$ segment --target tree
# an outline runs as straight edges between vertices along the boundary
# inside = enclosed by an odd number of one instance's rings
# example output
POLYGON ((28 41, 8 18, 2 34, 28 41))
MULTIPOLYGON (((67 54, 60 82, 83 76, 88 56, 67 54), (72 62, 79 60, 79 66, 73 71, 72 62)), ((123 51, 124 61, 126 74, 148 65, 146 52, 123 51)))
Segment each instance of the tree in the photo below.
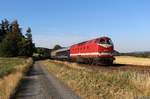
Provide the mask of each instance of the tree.
POLYGON ((3 23, 4 25, 3 24, 5 32, 8 32, 9 30, 9 25, 10 27, 9 22, 7 19, 4 19, 3 23))
POLYGON ((32 36, 31 32, 32 32, 30 27, 27 27, 29 28, 25 31, 28 33, 24 34, 27 36, 28 40, 32 41, 32 36))
POLYGON ((0 44, 0 56, 9 56, 7 57, 12 56, 17 56, 18 55, 18 51, 17 47, 18 49, 16 42, 14 42, 14 40, 12 38, 12 33, 8 33, 5 38, 4 38, 0 44))
POLYGON ((37 48, 37 53, 38 53, 40 57, 44 55, 44 49, 42 48, 37 48))
POLYGON ((57 50, 63 48, 59 45, 55 45, 53 49, 53 50, 57 50))
POLYGON ((23 35, 20 27, 19 26, 18 22, 19 21, 15 20, 10 24, 10 22, 7 19, 3 20, 2 20, 0 24, 0 56, 32 56, 34 49, 34 45, 32 41, 32 39, 31 28, 29 27, 26 32, 27 32, 25 37, 24 35, 23 35))
POLYGON ((27 36, 27 49, 28 53, 27 51, 27 56, 32 56, 35 48, 35 46, 32 41, 32 36, 31 31, 32 31, 30 27, 29 26, 26 32, 28 33, 24 34, 27 36))
POLYGON ((1 21, 0 28, 0 41, 1 43, 4 37, 7 33, 8 31, 9 33, 9 25, 10 27, 9 22, 7 19, 5 19, 1 21))
POLYGON ((1 56, 17 56, 18 54, 18 43, 21 39, 21 32, 19 28, 19 25, 17 21, 11 22, 13 23, 9 25, 9 22, 5 19, 6 20, 2 21, 2 35, 3 33, 2 37, 3 37, 1 40, 1 46, 0 50, 1 52, 1 56), (12 30, 10 30, 9 26, 13 27, 12 28, 12 30))
POLYGON ((27 56, 27 49, 28 51, 27 46, 27 41, 25 37, 23 37, 19 43, 18 41, 18 50, 19 48, 18 56, 27 56))
POLYGON ((17 42, 20 41, 22 37, 21 28, 19 28, 19 25, 17 20, 16 20, 12 22, 11 25, 11 30, 10 30, 12 34, 12 39, 15 39, 13 40, 17 42))
POLYGON ((38 54, 40 58, 50 58, 50 55, 51 49, 41 47, 37 47, 36 50, 37 55, 38 54))
POLYGON ((34 44, 32 43, 32 39, 31 28, 29 27, 26 32, 28 33, 24 34, 27 36, 25 38, 24 35, 19 43, 18 41, 18 47, 19 51, 18 55, 21 56, 32 56, 34 51, 34 44))

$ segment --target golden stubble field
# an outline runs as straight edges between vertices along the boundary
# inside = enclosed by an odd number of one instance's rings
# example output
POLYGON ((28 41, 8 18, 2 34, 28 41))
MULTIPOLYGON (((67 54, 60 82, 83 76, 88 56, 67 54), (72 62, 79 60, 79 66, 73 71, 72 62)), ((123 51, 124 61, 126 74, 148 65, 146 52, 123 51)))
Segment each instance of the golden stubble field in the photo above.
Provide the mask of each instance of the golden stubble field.
POLYGON ((113 62, 119 64, 126 64, 137 65, 146 66, 150 66, 150 58, 142 58, 138 57, 126 56, 116 56, 115 58, 117 59, 113 62))
MULTIPOLYGON (((66 62, 49 60, 44 60, 46 61, 42 61, 42 62, 48 70, 51 73, 61 80, 66 84, 78 95, 82 98, 85 99, 142 99, 144 98, 149 99, 150 97, 150 74, 146 73, 140 73, 136 71, 118 71, 116 72, 112 70, 95 68, 93 70, 92 67, 86 66, 88 67, 86 67, 79 64, 75 63, 66 62)), ((124 62, 128 63, 124 60, 128 60, 134 59, 138 62, 137 58, 128 57, 120 57, 120 59, 122 58, 123 60, 124 61, 119 61, 119 56, 117 59, 117 62, 124 62)), ((139 57, 140 61, 142 60, 139 57)))

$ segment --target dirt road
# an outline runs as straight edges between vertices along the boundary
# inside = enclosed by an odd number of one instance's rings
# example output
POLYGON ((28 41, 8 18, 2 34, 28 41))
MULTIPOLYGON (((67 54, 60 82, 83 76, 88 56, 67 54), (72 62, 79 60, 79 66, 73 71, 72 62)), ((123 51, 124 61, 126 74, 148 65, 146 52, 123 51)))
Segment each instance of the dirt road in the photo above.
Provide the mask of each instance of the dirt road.
POLYGON ((12 99, 81 99, 78 96, 65 85, 55 77, 52 75, 48 73, 48 72, 40 62, 35 62, 34 66, 33 66, 29 72, 24 78, 22 82, 17 91, 12 99))

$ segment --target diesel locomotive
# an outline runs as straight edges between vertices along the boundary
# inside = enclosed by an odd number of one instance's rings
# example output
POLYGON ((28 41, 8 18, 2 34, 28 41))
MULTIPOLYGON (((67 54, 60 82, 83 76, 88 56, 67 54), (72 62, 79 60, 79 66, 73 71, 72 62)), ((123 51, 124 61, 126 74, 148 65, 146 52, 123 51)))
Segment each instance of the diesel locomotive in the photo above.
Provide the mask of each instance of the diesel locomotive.
POLYGON ((81 63, 96 64, 112 64, 115 58, 114 58, 113 54, 114 50, 114 46, 112 40, 108 37, 100 37, 98 38, 86 41, 76 44, 73 45, 69 47, 65 48, 64 48, 57 50, 51 52, 51 57, 54 59, 64 60, 73 61, 81 63))

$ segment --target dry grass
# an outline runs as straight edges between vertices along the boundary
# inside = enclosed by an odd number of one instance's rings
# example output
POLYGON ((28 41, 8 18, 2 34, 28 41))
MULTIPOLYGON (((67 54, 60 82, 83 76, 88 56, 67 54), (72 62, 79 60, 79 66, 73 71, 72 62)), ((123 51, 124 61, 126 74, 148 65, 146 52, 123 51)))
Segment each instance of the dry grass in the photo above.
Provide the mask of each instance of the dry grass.
POLYGON ((129 56, 116 56, 115 59, 116 57, 115 63, 124 64, 129 64, 136 65, 140 65, 143 66, 141 65, 146 66, 150 66, 150 58, 144 58, 129 56))
POLYGON ((84 99, 135 99, 140 98, 138 99, 145 97, 143 98, 149 99, 150 97, 150 75, 148 74, 140 74, 136 72, 126 71, 121 71, 115 72, 110 70, 100 69, 95 71, 95 69, 91 69, 90 67, 83 67, 78 64, 74 63, 70 63, 66 62, 64 63, 59 61, 55 61, 47 60, 46 61, 42 61, 45 65, 49 72, 55 75, 65 83, 71 88, 80 96, 84 99))
MULTIPOLYGON (((10 73, 6 75, 2 75, 4 76, 0 78, 0 99, 9 99, 11 95, 15 92, 15 89, 19 83, 19 82, 23 76, 24 74, 32 64, 32 60, 31 58, 27 59, 20 59, 16 58, 10 59, 6 58, 8 59, 2 59, 1 57, 0 61, 1 60, 4 60, 2 64, 2 61, 1 62, 1 68, 3 67, 2 65, 3 63, 5 67, 7 65, 5 64, 10 65, 13 67, 13 72, 8 72, 10 73), (9 61, 9 60, 13 60, 14 61, 9 61)), ((6 70, 7 72, 7 69, 3 69, 6 70)))

